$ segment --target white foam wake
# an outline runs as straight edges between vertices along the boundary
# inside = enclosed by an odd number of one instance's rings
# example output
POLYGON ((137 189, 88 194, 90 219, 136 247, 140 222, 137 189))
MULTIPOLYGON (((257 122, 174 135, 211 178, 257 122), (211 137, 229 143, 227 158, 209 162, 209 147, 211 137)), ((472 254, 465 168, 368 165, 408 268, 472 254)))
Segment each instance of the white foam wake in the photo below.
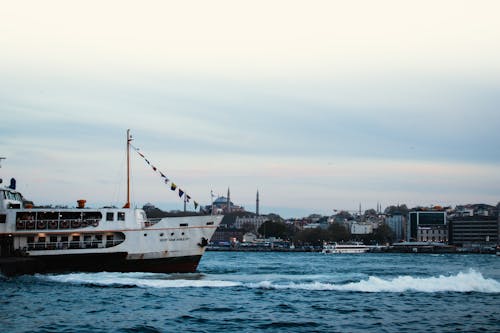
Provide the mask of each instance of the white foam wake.
POLYGON ((164 288, 208 287, 231 287, 240 285, 241 283, 232 281, 212 280, 196 279, 190 278, 186 279, 178 278, 173 279, 166 275, 161 279, 158 274, 144 273, 110 273, 105 272, 101 273, 78 273, 42 276, 49 280, 63 283, 84 284, 89 284, 103 286, 134 286, 141 287, 164 288))
POLYGON ((391 279, 384 279, 372 276, 365 280, 343 284, 336 284, 320 282, 301 283, 276 284, 269 281, 264 281, 259 283, 253 284, 253 287, 272 289, 292 289, 315 290, 351 291, 360 292, 402 292, 409 291, 434 293, 435 292, 471 292, 494 293, 500 293, 500 282, 493 279, 487 279, 483 277, 481 273, 471 270, 465 273, 461 272, 455 275, 446 276, 442 275, 435 277, 423 277, 401 276, 391 279))
POLYGON ((263 276, 253 275, 254 282, 234 280, 229 276, 225 280, 223 276, 218 275, 216 279, 205 276, 171 276, 164 274, 140 273, 77 273, 58 275, 39 275, 40 278, 62 283, 85 284, 104 286, 133 286, 147 288, 205 288, 209 287, 216 288, 223 288, 241 286, 248 288, 271 289, 284 289, 334 291, 373 292, 403 292, 408 291, 433 293, 438 292, 467 292, 500 293, 500 282, 490 278, 484 278, 482 274, 474 270, 466 272, 460 272, 456 275, 429 277, 400 276, 392 279, 385 279, 373 276, 357 282, 343 283, 334 283, 325 281, 325 275, 320 281, 304 282, 298 282, 297 279, 292 279, 262 280, 263 276))

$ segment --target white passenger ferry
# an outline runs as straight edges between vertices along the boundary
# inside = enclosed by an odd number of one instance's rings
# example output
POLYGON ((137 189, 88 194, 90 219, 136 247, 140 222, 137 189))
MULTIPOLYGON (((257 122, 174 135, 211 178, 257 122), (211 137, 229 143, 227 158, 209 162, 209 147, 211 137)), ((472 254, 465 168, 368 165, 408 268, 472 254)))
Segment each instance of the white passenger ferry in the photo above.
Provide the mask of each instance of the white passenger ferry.
POLYGON ((348 244, 328 243, 324 243, 322 250, 322 253, 327 254, 339 254, 343 253, 347 254, 360 253, 364 253, 369 251, 371 249, 367 246, 362 244, 357 243, 353 244, 348 244))
MULTIPOLYGON (((0 186, 0 272, 5 275, 30 274, 40 272, 81 271, 150 272, 170 273, 175 272, 194 272, 212 236, 222 219, 223 215, 202 215, 148 219, 143 209, 130 208, 129 193, 124 208, 101 208, 95 209, 85 208, 85 200, 79 200, 77 208, 58 209, 54 208, 33 208, 16 189, 15 182, 11 181, 11 186, 0 186)), ((130 137, 127 131, 127 147, 130 147, 130 137)))

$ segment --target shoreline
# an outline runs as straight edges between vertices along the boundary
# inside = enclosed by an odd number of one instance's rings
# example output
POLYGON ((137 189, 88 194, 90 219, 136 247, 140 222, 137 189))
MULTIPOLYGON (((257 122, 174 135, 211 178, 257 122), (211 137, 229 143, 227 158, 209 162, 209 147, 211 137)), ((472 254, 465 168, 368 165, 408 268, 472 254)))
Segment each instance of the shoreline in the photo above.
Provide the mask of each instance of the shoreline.
MULTIPOLYGON (((483 251, 475 250, 439 249, 419 248, 415 251, 412 249, 401 249, 387 248, 385 249, 379 249, 366 252, 367 253, 389 253, 387 254, 396 253, 421 254, 481 254, 496 255, 496 250, 489 251, 481 250, 483 251)), ((230 247, 208 247, 205 251, 222 252, 292 252, 290 253, 301 252, 321 253, 322 248, 297 248, 293 249, 287 248, 276 248, 256 247, 252 248, 230 247)))

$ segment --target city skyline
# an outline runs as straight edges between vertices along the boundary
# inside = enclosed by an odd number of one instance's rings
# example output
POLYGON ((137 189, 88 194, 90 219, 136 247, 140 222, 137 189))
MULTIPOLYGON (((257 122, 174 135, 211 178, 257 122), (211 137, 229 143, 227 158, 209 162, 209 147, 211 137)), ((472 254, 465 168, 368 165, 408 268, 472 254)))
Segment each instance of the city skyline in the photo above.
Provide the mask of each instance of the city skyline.
MULTIPOLYGON (((495 206, 500 200, 500 131, 500 43, 499 3, 492 1, 423 1, 415 4, 390 1, 345 3, 338 1, 259 1, 244 4, 227 1, 174 3, 152 2, 148 4, 50 1, 5 4, 0 17, 2 53, 0 57, 0 156, 7 157, 0 170, 2 179, 17 178, 19 190, 29 199, 41 204, 72 204, 83 197, 93 206, 125 203, 125 131, 130 128, 136 144, 158 167, 202 205, 210 203, 210 192, 223 193, 230 186, 233 201, 253 210, 256 189, 260 191, 260 211, 289 217, 312 213, 331 214, 334 209, 358 210, 359 204, 365 209, 404 203, 409 206, 452 205, 483 202, 495 206)), ((139 206, 149 202, 166 209, 182 209, 183 204, 137 156, 132 156, 133 202, 139 206)))

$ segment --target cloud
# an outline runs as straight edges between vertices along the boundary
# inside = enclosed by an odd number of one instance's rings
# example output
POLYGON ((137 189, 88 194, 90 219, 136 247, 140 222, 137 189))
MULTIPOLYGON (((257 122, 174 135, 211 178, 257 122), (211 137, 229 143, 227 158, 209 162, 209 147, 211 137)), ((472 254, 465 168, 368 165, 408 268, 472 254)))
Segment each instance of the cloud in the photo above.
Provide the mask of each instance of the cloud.
MULTIPOLYGON (((0 144, 8 160, 2 170, 20 174, 37 200, 63 200, 78 193, 104 202, 119 193, 123 175, 124 131, 131 127, 136 145, 194 194, 203 199, 212 187, 223 192, 230 185, 243 203, 253 203, 256 187, 261 188, 269 206, 329 211, 330 207, 356 207, 359 203, 404 201, 422 204, 431 201, 496 201, 498 178, 494 172, 500 162, 499 106, 500 60, 498 3, 485 1, 480 4, 452 1, 404 3, 396 1, 316 2, 294 1, 182 3, 150 2, 148 6, 119 1, 74 3, 50 0, 41 4, 32 3, 29 8, 13 2, 3 8, 0 18, 2 53, 0 57, 0 144)), ((138 200, 154 202, 169 195, 151 178, 150 171, 139 164, 135 167, 138 200)), ((168 205, 177 198, 160 200, 168 205)))

